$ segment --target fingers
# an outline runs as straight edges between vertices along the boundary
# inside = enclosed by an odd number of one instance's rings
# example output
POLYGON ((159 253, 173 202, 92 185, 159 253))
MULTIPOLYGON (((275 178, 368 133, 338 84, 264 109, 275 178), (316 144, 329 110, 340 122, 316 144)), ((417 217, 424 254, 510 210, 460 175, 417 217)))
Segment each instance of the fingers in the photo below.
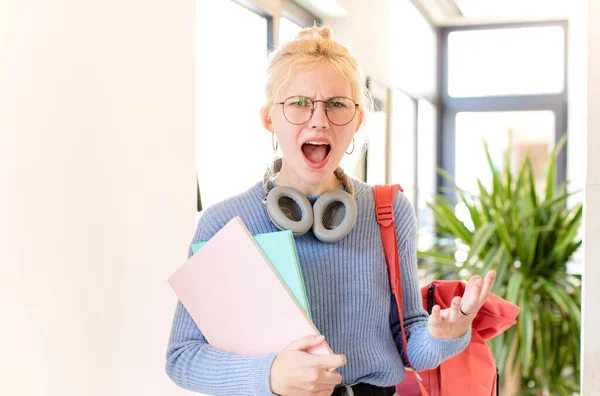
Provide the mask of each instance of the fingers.
POLYGON ((311 355, 307 350, 324 342, 325 336, 307 336, 292 342, 278 354, 273 363, 271 370, 271 376, 272 390, 276 390, 275 394, 293 394, 330 395, 336 385, 342 382, 342 376, 334 370, 346 364, 346 357, 342 355, 311 355))
POLYGON ((284 350, 304 351, 310 348, 318 345, 324 342, 325 338, 323 335, 317 336, 312 335, 310 336, 304 337, 294 341, 284 348, 284 350))
POLYGON ((342 381, 342 376, 338 373, 334 371, 333 372, 325 371, 323 376, 320 382, 324 384, 332 385, 336 385, 341 383, 342 381))
POLYGON ((463 297, 463 300, 470 299, 477 300, 481 291, 482 284, 482 280, 479 274, 471 277, 467 283, 463 297))
POLYGON ((480 276, 477 275, 470 278, 465 289, 462 299, 462 308, 465 313, 473 313, 477 312, 480 306, 480 298, 483 286, 483 281, 480 276))
POLYGON ((432 309, 430 316, 430 320, 434 323, 440 323, 438 322, 448 321, 452 322, 466 317, 461 311, 461 304, 465 313, 471 313, 465 310, 463 300, 460 296, 455 296, 452 300, 449 308, 442 310, 439 305, 435 305, 432 309))
POLYGON ((496 276, 496 272, 492 270, 487 273, 484 280, 484 284, 481 292, 480 299, 480 305, 482 305, 489 294, 493 285, 496 276))
POLYGON ((481 279, 481 277, 477 275, 470 278, 466 286, 462 301, 463 311, 467 313, 477 313, 485 301, 491 290, 496 274, 496 272, 492 270, 485 275, 485 279, 481 279))
POLYGON ((451 339, 463 336, 470 326, 474 316, 465 316, 460 311, 461 303, 462 299, 458 296, 455 296, 452 301, 449 308, 442 309, 437 305, 434 306, 428 320, 428 329, 431 335, 440 339, 451 339))
POLYGON ((433 324, 438 323, 442 320, 441 315, 441 309, 439 305, 434 305, 432 308, 432 310, 430 316, 430 322, 431 320, 433 324))
POLYGON ((458 296, 456 296, 452 299, 449 316, 451 321, 454 321, 462 318, 466 316, 461 313, 461 308, 462 298, 458 296))
POLYGON ((306 378, 309 379, 309 383, 305 384, 303 388, 308 391, 312 394, 322 394, 319 392, 330 392, 326 395, 330 395, 336 385, 342 383, 342 376, 338 373, 334 371, 326 371, 321 368, 315 367, 310 370, 306 378))
POLYGON ((325 369, 336 369, 345 365, 346 363, 346 359, 345 355, 341 354, 336 354, 332 355, 311 355, 314 359, 314 366, 318 368, 325 369))

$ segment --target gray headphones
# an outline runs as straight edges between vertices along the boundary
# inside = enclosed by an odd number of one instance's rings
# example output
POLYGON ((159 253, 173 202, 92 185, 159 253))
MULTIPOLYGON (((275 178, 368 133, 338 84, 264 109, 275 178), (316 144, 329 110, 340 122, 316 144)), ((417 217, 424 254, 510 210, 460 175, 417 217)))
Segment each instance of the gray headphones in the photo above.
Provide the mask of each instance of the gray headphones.
MULTIPOLYGON (((290 230, 295 235, 303 235, 312 228, 315 237, 323 242, 332 243, 339 241, 351 232, 356 223, 357 217, 357 206, 353 194, 353 186, 348 178, 339 167, 335 173, 349 192, 338 190, 332 190, 319 197, 312 207, 307 197, 294 188, 283 186, 277 186, 269 191, 267 185, 272 173, 269 171, 265 174, 264 187, 265 196, 264 203, 267 215, 276 228, 280 230, 290 230), (345 214, 341 223, 334 228, 329 228, 324 225, 323 219, 326 211, 330 205, 337 202, 344 206, 345 214), (283 198, 291 199, 300 209, 300 220, 295 220, 285 214, 283 209, 280 203, 283 198)), ((275 162, 275 170, 279 170, 282 164, 275 162)))

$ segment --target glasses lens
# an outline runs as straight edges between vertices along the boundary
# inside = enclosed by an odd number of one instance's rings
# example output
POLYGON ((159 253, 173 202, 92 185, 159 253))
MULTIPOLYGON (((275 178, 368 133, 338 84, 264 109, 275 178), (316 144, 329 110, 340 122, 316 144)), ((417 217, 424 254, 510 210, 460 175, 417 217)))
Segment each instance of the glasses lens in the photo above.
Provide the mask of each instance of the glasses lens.
POLYGON ((330 121, 334 124, 339 126, 347 124, 351 122, 355 115, 356 111, 356 105, 351 99, 343 97, 336 97, 331 99, 327 103, 327 115, 330 121))
POLYGON ((312 114, 313 107, 313 103, 311 99, 307 97, 301 96, 296 96, 288 98, 284 103, 283 106, 283 112, 285 117, 290 123, 295 124, 303 124, 307 122, 310 118, 312 114))

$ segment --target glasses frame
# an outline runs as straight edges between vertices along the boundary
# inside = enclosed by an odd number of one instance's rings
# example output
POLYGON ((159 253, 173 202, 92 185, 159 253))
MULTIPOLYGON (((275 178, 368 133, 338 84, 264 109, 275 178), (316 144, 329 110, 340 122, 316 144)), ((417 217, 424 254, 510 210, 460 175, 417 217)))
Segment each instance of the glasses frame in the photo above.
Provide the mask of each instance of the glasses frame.
POLYGON ((310 121, 310 120, 314 114, 316 102, 317 103, 321 102, 325 104, 325 113, 328 120, 334 125, 339 126, 343 126, 347 125, 352 122, 356 115, 359 105, 352 99, 347 97, 341 96, 337 96, 330 98, 327 100, 314 100, 308 97, 301 95, 293 95, 280 102, 275 103, 281 105, 282 105, 282 112, 285 118, 290 124, 297 125, 301 125, 305 124, 310 121), (307 98, 311 101, 312 105, 311 113, 309 117, 305 122, 299 123, 295 123, 290 121, 287 117, 285 113, 283 105, 290 99, 296 97, 300 97, 307 98), (347 123, 343 124, 337 124, 330 119, 328 114, 327 105, 328 102, 337 98, 342 98, 346 99, 350 101, 354 104, 354 112, 352 117, 347 123))

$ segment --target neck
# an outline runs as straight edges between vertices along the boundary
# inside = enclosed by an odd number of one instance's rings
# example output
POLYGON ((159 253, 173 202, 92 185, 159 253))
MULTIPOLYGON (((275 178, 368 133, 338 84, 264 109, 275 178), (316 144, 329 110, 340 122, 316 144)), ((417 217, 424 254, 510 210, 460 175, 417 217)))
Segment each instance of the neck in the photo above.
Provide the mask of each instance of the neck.
POLYGON ((291 187, 297 190, 307 196, 319 196, 327 192, 335 189, 341 185, 342 181, 339 174, 335 174, 341 172, 332 173, 317 183, 310 183, 303 180, 288 166, 285 165, 285 161, 278 159, 273 165, 273 167, 269 173, 271 175, 275 175, 274 182, 279 185, 291 187))

